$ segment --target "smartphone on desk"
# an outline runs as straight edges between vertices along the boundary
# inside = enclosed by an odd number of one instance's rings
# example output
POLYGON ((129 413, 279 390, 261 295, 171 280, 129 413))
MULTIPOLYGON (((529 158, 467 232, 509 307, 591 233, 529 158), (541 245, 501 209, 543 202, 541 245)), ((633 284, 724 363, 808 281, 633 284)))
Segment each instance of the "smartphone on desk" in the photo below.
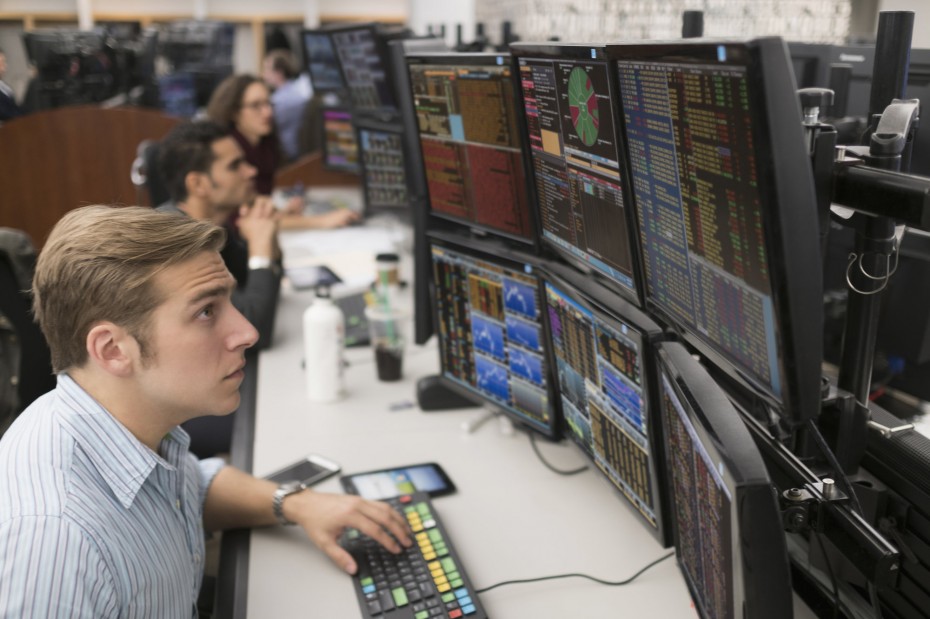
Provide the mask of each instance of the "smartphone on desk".
POLYGON ((295 267, 285 269, 285 274, 290 281, 295 290, 301 290, 312 289, 321 284, 332 286, 343 281, 339 276, 328 267, 324 265, 310 265, 312 266, 295 267))
POLYGON ((436 463, 425 463, 414 465, 384 469, 342 476, 340 482, 347 493, 354 494, 373 500, 383 500, 418 491, 426 492, 432 497, 441 496, 455 492, 456 488, 446 472, 436 463))
POLYGON ((316 454, 310 454, 303 459, 273 473, 264 478, 280 484, 292 481, 299 481, 308 486, 315 484, 338 473, 342 469, 339 465, 332 461, 316 454))

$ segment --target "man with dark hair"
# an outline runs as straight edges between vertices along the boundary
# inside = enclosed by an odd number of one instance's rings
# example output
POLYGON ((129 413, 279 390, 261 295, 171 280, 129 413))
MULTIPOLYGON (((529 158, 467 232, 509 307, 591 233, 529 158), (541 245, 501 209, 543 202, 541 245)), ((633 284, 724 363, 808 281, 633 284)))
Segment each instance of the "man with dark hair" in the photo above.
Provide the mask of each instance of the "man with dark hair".
POLYGON ((173 129, 159 146, 160 172, 172 201, 157 207, 161 211, 183 213, 195 219, 221 225, 226 224, 238 209, 239 216, 235 224, 241 238, 230 237, 221 253, 226 265, 238 282, 231 301, 257 329, 260 336, 258 348, 269 346, 271 340, 279 292, 281 275, 276 263, 278 226, 271 201, 266 197, 256 197, 252 181, 256 169, 245 161, 242 151, 228 131, 214 122, 186 122, 173 129))
POLYGON ((224 230, 210 223, 136 207, 89 206, 71 211, 53 229, 40 255, 33 284, 35 315, 48 341, 58 379, 56 388, 32 404, 14 423, 0 443, 0 617, 194 617, 203 571, 204 531, 279 524, 298 524, 339 568, 354 574, 358 565, 337 541, 346 527, 362 530, 395 554, 412 543, 404 519, 385 504, 350 496, 319 493, 301 486, 260 480, 214 459, 197 462, 188 451, 189 437, 178 425, 197 416, 226 416, 239 405, 246 350, 257 342, 258 334, 229 301, 235 285, 218 252, 225 240, 224 230))
POLYGON ((3 80, 7 69, 6 53, 0 48, 0 124, 15 117, 22 115, 23 111, 16 102, 14 90, 3 80))
POLYGON ((271 97, 274 113, 274 120, 282 147, 288 159, 294 159, 300 155, 299 138, 305 110, 312 96, 312 88, 307 77, 301 76, 291 53, 283 49, 274 49, 266 55, 263 62, 262 78, 272 91, 271 97))

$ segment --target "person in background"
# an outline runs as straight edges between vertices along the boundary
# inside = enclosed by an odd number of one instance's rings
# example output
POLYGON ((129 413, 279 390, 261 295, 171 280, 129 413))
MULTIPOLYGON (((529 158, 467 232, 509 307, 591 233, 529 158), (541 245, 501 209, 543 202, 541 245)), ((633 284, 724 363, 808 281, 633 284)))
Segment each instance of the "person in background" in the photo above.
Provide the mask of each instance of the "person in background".
POLYGON ((24 114, 22 108, 17 104, 14 91, 4 80, 7 69, 7 63, 5 51, 0 47, 0 123, 13 119, 24 114))
POLYGON ((295 160, 300 154, 299 137, 303 121, 304 111, 312 97, 313 91, 308 77, 299 73, 292 53, 284 49, 275 49, 268 52, 263 61, 262 77, 266 85, 272 90, 271 97, 274 115, 274 121, 283 151, 288 160, 295 160))
MULTIPOLYGON (((231 296, 232 305, 258 330, 259 338, 256 348, 267 348, 272 341, 282 273, 277 242, 278 219, 269 197, 256 197, 252 182, 256 170, 245 161, 241 148, 225 128, 208 121, 183 123, 172 130, 159 146, 160 171, 171 199, 156 210, 224 226, 239 233, 228 235, 220 254, 237 284, 231 296), (233 221, 233 214, 240 215, 233 221)), ((230 451, 234 421, 232 415, 218 417, 208 416, 186 421, 183 426, 190 437, 190 450, 202 458, 230 451)))
POLYGON ((252 182, 257 170, 245 160, 241 147, 226 129, 210 121, 184 122, 172 130, 159 145, 159 169, 171 200, 159 206, 158 211, 184 214, 192 218, 220 225, 234 225, 239 235, 229 237, 221 253, 227 267, 236 279, 237 285, 231 301, 259 331, 259 348, 267 347, 271 342, 280 287, 281 271, 276 262, 279 255, 277 240, 278 225, 273 207, 268 197, 256 197, 252 182), (229 221, 234 213, 239 215, 234 224, 229 221))
POLYGON ((198 462, 188 451, 188 436, 178 425, 197 416, 225 416, 238 407, 247 351, 259 334, 229 301, 235 283, 218 252, 225 242, 225 231, 212 223, 138 207, 89 206, 71 211, 55 226, 40 255, 33 284, 35 315, 48 341, 58 379, 56 388, 32 404, 11 426, 0 443, 0 617, 198 617, 197 602, 203 574, 204 531, 297 523, 340 569, 354 574, 358 564, 337 542, 345 528, 359 529, 396 554, 412 542, 404 519, 386 504, 258 479, 215 459, 198 462))
MULTIPOLYGON (((253 184, 258 194, 270 196, 274 186, 274 175, 282 160, 279 140, 275 132, 270 91, 262 80, 252 75, 243 74, 231 76, 223 81, 213 93, 207 107, 207 116, 216 123, 229 128, 231 134, 243 150, 247 162, 257 169, 253 184)), ((358 214, 348 209, 337 209, 324 214, 308 216, 302 215, 303 198, 297 195, 286 207, 287 216, 281 220, 282 227, 293 228, 338 228, 359 220, 358 214)))

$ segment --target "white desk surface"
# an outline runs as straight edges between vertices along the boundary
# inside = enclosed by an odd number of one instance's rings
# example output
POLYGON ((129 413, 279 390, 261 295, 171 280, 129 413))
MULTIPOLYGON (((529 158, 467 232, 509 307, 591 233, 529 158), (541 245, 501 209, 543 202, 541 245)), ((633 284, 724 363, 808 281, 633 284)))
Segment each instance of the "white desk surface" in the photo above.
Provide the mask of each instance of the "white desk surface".
MULTIPOLYGON (((462 422, 481 414, 481 409, 423 414, 414 404, 416 379, 439 371, 436 345, 408 346, 402 382, 378 383, 370 348, 348 349, 347 396, 336 404, 310 404, 303 395, 301 315, 312 295, 285 291, 281 297, 274 346, 260 355, 252 472, 262 476, 313 451, 338 462, 346 473, 437 460, 457 485, 458 493, 433 500, 476 589, 507 580, 580 572, 608 580, 622 580, 671 550, 661 548, 628 506, 594 470, 571 477, 558 476, 544 467, 535 456, 525 431, 504 435, 493 420, 471 435, 461 429, 462 422), (391 413, 390 404, 409 401, 413 407, 391 413)), ((489 616, 497 618, 578 619, 612 616, 686 618, 697 616, 673 556, 624 587, 610 587, 576 578, 502 587, 479 596, 489 616)), ((272 528, 252 532, 248 580, 248 617, 314 617, 337 618, 361 616, 351 581, 295 528, 272 528)), ((554 465, 567 470, 585 463, 582 453, 566 441, 556 444, 540 440, 540 449, 554 465)), ((336 477, 319 484, 318 490, 340 492, 336 477)))

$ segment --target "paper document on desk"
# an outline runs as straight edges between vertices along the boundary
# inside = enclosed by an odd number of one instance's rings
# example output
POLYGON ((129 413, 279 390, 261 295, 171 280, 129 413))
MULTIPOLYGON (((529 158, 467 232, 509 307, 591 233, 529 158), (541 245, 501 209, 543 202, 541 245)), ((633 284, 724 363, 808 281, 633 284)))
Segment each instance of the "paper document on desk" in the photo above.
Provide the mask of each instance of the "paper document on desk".
POLYGON ((350 226, 345 228, 326 230, 295 231, 280 235, 279 240, 286 262, 312 256, 318 256, 345 252, 366 251, 372 254, 393 252, 404 239, 402 230, 390 230, 382 228, 374 228, 350 226))
POLYGON ((337 207, 347 208, 360 213, 364 211, 364 201, 360 188, 354 187, 312 187, 306 191, 305 195, 307 203, 329 203, 337 207))

